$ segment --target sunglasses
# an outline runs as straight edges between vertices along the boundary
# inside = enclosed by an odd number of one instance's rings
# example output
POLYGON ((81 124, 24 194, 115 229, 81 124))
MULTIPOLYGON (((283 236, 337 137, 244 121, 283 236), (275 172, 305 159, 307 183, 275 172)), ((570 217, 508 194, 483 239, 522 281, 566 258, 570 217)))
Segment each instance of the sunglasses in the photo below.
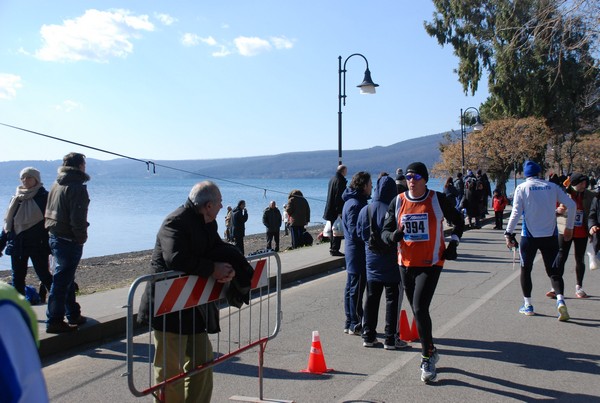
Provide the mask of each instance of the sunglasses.
POLYGON ((409 181, 414 179, 415 180, 421 180, 422 178, 422 176, 418 174, 409 174, 405 175, 406 180, 409 181))

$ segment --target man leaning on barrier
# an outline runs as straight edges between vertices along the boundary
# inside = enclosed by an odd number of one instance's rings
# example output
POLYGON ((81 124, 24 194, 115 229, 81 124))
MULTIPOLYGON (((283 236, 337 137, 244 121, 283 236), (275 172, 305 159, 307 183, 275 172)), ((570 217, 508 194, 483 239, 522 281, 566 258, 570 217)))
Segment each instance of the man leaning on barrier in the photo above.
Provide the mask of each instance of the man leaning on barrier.
MULTIPOLYGON (((151 268, 153 273, 175 270, 206 278, 213 277, 217 282, 230 284, 227 296, 230 304, 239 307, 244 302, 248 303, 252 268, 242 254, 233 246, 223 242, 218 232, 216 217, 222 206, 222 197, 217 185, 209 181, 204 181, 193 186, 186 203, 167 216, 160 227, 152 256, 151 268)), ((154 300, 154 288, 149 283, 143 296, 138 317, 139 322, 146 323, 150 322, 154 331, 155 356, 154 360, 156 383, 162 382, 181 373, 187 372, 213 359, 213 352, 208 333, 219 333, 219 313, 215 302, 156 317, 152 316, 154 300)), ((210 402, 213 384, 213 369, 209 368, 181 381, 168 384, 159 395, 160 401, 171 402, 210 402)))

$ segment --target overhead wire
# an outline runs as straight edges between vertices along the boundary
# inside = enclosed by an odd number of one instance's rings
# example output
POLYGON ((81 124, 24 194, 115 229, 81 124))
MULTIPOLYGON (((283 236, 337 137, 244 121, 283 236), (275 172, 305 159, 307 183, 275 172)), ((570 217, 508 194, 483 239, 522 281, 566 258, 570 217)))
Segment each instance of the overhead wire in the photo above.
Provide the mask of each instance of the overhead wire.
MULTIPOLYGON (((146 165, 148 171, 150 171, 150 167, 152 167, 152 173, 156 175, 156 167, 167 169, 179 172, 202 177, 223 182, 225 182, 240 186, 257 189, 263 191, 263 197, 267 199, 267 192, 278 194, 288 195, 288 193, 235 181, 227 179, 212 176, 166 165, 154 162, 154 161, 137 158, 100 148, 54 136, 28 129, 0 122, 0 125, 17 130, 29 133, 43 137, 75 145, 89 149, 142 163, 146 165)), ((304 196, 305 199, 325 203, 324 200, 304 196)))

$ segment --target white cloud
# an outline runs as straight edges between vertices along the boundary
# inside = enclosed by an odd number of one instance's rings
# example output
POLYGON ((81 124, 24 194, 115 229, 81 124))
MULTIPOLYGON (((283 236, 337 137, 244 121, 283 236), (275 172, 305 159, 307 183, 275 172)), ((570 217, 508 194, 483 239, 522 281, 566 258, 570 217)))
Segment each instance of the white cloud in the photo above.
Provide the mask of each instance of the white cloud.
POLYGON ((276 49, 291 49, 293 46, 293 41, 290 40, 285 37, 271 37, 270 40, 273 45, 276 49))
POLYGON ((200 38, 198 35, 190 33, 186 33, 182 35, 181 42, 184 46, 197 46, 200 42, 200 38))
POLYGON ((82 109, 82 105, 74 101, 69 100, 65 100, 60 104, 55 106, 55 109, 59 111, 63 111, 68 113, 73 111, 77 109, 82 109))
POLYGON ((171 16, 167 14, 161 13, 155 13, 155 17, 164 25, 169 26, 173 24, 178 21, 177 18, 171 16))
POLYGON ((47 61, 72 61, 89 60, 99 62, 106 62, 112 57, 119 57, 124 58, 133 51, 133 45, 131 39, 139 38, 139 31, 154 31, 154 26, 149 20, 147 15, 133 16, 126 10, 101 11, 90 8, 81 16, 74 19, 63 21, 63 25, 43 25, 40 31, 44 44, 35 54, 39 59, 47 61))
POLYGON ((10 100, 16 97, 17 88, 18 89, 22 87, 21 81, 21 77, 17 75, 4 73, 0 73, 0 99, 5 99, 10 100))
POLYGON ((272 46, 267 40, 256 37, 242 37, 234 38, 235 45, 239 53, 243 56, 254 56, 271 50, 272 46))

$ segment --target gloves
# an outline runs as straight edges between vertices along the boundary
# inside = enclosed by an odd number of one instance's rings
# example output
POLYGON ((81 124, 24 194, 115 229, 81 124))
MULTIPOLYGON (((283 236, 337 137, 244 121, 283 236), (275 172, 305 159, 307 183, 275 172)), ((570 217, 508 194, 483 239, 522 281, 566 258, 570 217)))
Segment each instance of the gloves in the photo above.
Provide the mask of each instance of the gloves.
POLYGON ((517 242, 516 237, 514 233, 506 233, 504 234, 507 242, 507 247, 511 248, 512 247, 514 247, 516 249, 520 248, 519 247, 518 240, 517 242))
POLYGON ((457 251, 458 241, 454 240, 451 240, 443 254, 444 261, 445 260, 456 260, 457 258, 457 251))
POLYGON ((392 234, 391 239, 393 242, 398 243, 404 236, 404 225, 399 229, 395 230, 392 234))

